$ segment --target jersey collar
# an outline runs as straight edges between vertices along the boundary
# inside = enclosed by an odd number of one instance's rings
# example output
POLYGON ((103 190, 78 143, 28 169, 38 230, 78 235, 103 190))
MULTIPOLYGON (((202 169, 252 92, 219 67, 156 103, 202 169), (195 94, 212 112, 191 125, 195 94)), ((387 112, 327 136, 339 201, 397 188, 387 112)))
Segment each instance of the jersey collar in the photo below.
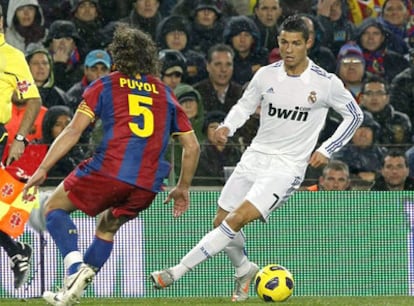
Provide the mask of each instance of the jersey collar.
MULTIPOLYGON (((308 58, 308 65, 304 72, 299 76, 296 77, 299 78, 306 84, 308 84, 310 81, 310 69, 314 63, 313 62, 313 61, 308 58)), ((286 72, 283 65, 282 64, 282 69, 279 70, 279 80, 281 81, 289 77, 286 72)))

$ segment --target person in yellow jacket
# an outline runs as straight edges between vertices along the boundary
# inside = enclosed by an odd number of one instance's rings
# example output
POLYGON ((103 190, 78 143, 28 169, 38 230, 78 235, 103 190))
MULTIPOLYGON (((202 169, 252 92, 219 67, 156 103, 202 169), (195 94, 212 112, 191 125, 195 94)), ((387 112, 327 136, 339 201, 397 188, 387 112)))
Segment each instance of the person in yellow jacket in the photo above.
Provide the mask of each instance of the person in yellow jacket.
MULTIPOLYGON (((12 108, 11 98, 15 92, 20 99, 27 99, 27 109, 14 140, 8 149, 8 156, 4 158, 6 166, 10 165, 13 161, 19 159, 23 153, 25 148, 25 138, 33 124, 39 111, 41 104, 41 99, 37 88, 32 76, 24 55, 21 51, 8 44, 5 40, 3 25, 4 24, 3 11, 0 5, 0 110, 0 156, 2 156, 8 139, 8 134, 5 125, 11 118, 12 108)), ((30 245, 16 241, 7 234, 0 227, 0 244, 9 256, 11 261, 11 265, 14 275, 14 284, 15 288, 21 287, 27 279, 29 273, 32 250, 30 245)))

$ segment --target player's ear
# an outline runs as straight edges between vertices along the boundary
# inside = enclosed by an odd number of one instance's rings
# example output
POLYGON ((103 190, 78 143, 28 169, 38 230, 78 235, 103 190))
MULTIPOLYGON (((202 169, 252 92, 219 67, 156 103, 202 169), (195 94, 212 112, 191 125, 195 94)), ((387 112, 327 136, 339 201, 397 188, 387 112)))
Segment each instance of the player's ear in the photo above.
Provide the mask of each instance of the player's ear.
POLYGON ((309 36, 308 40, 306 42, 306 48, 307 50, 311 49, 312 45, 313 47, 314 42, 314 38, 311 36, 309 36))

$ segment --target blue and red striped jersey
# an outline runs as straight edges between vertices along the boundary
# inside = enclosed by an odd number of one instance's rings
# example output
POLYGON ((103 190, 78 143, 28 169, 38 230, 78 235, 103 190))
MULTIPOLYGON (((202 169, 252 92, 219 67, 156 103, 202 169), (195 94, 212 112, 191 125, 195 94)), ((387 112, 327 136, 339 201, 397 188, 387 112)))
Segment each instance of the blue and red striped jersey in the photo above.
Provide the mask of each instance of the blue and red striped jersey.
POLYGON ((103 128, 103 138, 92 158, 84 165, 91 170, 99 171, 103 174, 151 191, 157 192, 161 190, 163 179, 169 175, 170 165, 164 157, 171 135, 192 132, 192 127, 190 121, 179 104, 171 89, 165 85, 157 78, 150 75, 138 75, 133 78, 116 71, 106 76, 101 78, 91 84, 85 91, 83 95, 84 101, 79 106, 77 111, 83 112, 92 118, 97 117, 101 119, 103 128))

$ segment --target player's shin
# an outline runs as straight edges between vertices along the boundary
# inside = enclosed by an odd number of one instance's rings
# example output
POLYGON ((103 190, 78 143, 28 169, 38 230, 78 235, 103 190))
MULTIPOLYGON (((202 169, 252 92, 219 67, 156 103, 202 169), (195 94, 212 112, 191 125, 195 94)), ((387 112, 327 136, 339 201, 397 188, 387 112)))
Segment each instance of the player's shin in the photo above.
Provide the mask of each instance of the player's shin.
POLYGON ((113 248, 113 241, 108 241, 95 236, 95 237, 92 243, 88 248, 85 253, 84 258, 84 262, 93 268, 97 273, 101 269, 110 256, 113 248))
MULTIPOLYGON (((200 242, 184 256, 181 261, 180 264, 184 266, 189 270, 193 269, 194 267, 223 250, 233 239, 237 233, 230 228, 224 220, 221 225, 208 233, 199 241, 200 242)), ((179 279, 183 274, 183 269, 179 269, 177 266, 172 268, 172 273, 175 280, 179 279)))
POLYGON ((73 222, 68 212, 64 210, 60 209, 56 209, 49 212, 46 217, 46 226, 49 233, 52 237, 62 256, 64 258, 71 252, 78 251, 78 234, 76 225, 73 222))
POLYGON ((236 277, 244 275, 249 271, 250 267, 249 262, 245 248, 245 236, 243 231, 241 229, 236 235, 232 241, 224 248, 226 254, 235 268, 235 273, 236 277))

